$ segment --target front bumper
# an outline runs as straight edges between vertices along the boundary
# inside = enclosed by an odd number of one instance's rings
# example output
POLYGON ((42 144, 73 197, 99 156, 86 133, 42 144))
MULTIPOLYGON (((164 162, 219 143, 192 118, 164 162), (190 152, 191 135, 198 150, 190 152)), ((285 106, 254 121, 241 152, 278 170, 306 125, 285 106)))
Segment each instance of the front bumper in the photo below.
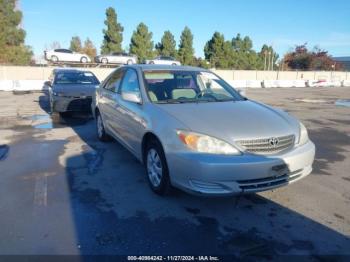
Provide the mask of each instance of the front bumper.
POLYGON ((258 192, 268 190, 290 184, 310 174, 312 170, 312 165, 315 155, 315 146, 310 140, 309 142, 286 153, 279 155, 264 156, 260 155, 246 154, 235 156, 227 156, 192 153, 167 153, 167 160, 169 168, 171 180, 173 185, 191 193, 207 195, 229 195, 258 192))
POLYGON ((70 97, 54 96, 52 103, 53 103, 53 111, 56 112, 61 112, 78 111, 82 111, 87 112, 91 111, 91 107, 92 99, 91 97, 70 97))

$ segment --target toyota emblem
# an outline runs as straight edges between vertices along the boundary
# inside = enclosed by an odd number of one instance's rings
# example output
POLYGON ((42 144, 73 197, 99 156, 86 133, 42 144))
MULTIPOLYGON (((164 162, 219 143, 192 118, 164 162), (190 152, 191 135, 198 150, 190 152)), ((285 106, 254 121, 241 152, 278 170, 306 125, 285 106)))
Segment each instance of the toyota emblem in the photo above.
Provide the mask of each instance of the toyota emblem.
POLYGON ((279 142, 278 138, 274 137, 272 138, 270 138, 268 142, 269 142, 269 143, 272 147, 276 147, 277 146, 279 142))

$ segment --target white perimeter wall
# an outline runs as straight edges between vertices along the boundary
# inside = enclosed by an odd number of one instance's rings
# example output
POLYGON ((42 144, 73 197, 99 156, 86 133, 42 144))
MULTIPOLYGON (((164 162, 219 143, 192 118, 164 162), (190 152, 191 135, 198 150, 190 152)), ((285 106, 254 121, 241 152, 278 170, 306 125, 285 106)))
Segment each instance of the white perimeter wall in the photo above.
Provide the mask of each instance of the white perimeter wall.
MULTIPOLYGON (((278 71, 234 70, 216 70, 211 70, 236 87, 246 87, 250 88, 271 87, 304 86, 306 82, 309 82, 311 87, 315 81, 316 82, 321 80, 327 82, 323 85, 337 86, 341 84, 346 85, 350 82, 350 72, 309 71, 278 71)), ((49 77, 52 71, 56 67, 40 67, 18 66, 0 66, 0 90, 4 90, 8 91, 15 90, 40 90, 43 88, 43 84, 49 77)), ((115 68, 78 68, 76 69, 91 70, 97 77, 102 82, 115 68)))

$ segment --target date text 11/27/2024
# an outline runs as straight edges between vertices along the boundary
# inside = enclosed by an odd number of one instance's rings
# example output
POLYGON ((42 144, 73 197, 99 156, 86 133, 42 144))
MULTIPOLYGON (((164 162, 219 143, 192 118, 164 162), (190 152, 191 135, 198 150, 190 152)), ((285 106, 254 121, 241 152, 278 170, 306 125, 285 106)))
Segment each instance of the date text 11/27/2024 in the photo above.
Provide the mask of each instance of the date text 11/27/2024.
POLYGON ((220 261, 220 258, 216 256, 128 256, 127 259, 129 261, 220 261))

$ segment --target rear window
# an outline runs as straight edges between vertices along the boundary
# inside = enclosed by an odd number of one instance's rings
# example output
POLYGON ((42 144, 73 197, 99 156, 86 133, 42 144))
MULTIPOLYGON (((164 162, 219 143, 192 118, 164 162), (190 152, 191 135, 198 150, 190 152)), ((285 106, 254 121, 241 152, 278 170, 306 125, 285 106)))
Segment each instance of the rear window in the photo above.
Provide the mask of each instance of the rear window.
POLYGON ((93 84, 98 85, 99 83, 98 79, 96 77, 93 73, 89 72, 57 72, 56 75, 55 79, 54 84, 93 84))

